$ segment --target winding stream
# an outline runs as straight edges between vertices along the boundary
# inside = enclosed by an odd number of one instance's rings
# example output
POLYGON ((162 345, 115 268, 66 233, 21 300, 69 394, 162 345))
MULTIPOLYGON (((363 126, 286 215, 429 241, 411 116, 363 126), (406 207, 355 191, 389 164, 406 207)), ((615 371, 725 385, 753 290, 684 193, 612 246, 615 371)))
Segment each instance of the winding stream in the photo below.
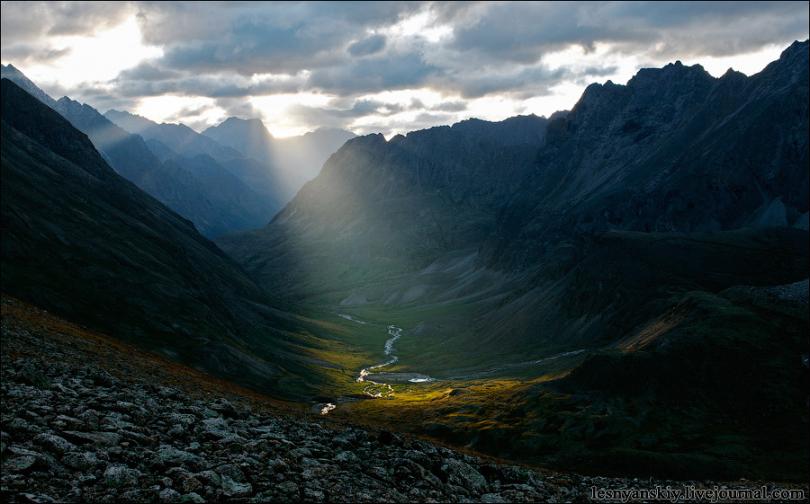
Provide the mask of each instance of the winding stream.
POLYGON ((366 395, 376 398, 383 398, 393 395, 393 388, 387 383, 376 382, 368 378, 371 370, 379 369, 396 363, 400 359, 395 355, 393 355, 394 349, 394 343, 401 337, 402 329, 393 325, 388 325, 388 333, 390 337, 384 344, 384 354, 390 358, 386 361, 360 370, 358 377, 356 381, 362 383, 364 382, 368 384, 363 390, 366 395))
MULTIPOLYGON (((389 337, 385 342, 383 350, 387 360, 360 370, 356 382, 365 384, 362 392, 367 396, 373 398, 387 398, 393 396, 395 390, 387 381, 396 382, 423 383, 435 381, 432 377, 420 373, 372 372, 397 363, 400 359, 395 353, 395 343, 402 335, 402 328, 390 324, 387 328, 389 337)), ((322 403, 315 406, 321 415, 326 415, 338 406, 333 403, 322 403)), ((344 314, 338 314, 341 318, 365 325, 365 322, 344 314)))
MULTIPOLYGON (((389 337, 384 344, 385 361, 360 370, 356 382, 365 384, 362 393, 371 398, 388 398, 394 396, 394 389, 388 382, 401 383, 411 383, 415 384, 432 382, 437 380, 427 375, 411 372, 386 372, 381 370, 398 362, 399 358, 395 353, 395 343, 401 338, 403 329, 394 325, 388 325, 387 330, 389 337)), ((581 349, 561 353, 534 360, 508 364, 486 370, 463 375, 454 376, 449 379, 480 379, 497 373, 546 363, 557 359, 576 356, 587 350, 581 349)), ((333 403, 322 403, 315 406, 321 415, 326 415, 338 406, 333 403)), ((368 323, 345 314, 337 314, 342 318, 363 325, 368 323)))

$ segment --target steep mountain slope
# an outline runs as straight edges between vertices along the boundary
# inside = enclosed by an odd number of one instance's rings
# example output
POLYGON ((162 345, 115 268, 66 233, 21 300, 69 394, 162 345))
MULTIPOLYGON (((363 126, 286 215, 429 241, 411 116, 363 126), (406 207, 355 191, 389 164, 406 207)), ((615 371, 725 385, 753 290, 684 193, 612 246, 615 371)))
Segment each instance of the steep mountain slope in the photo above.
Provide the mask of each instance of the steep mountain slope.
POLYGON ((60 113, 64 117, 76 128, 88 135, 105 160, 121 175, 135 183, 146 172, 154 169, 160 164, 145 144, 142 138, 128 133, 106 119, 91 106, 74 101, 67 97, 55 100, 43 91, 20 71, 11 65, 3 68, 3 77, 10 80, 43 103, 60 113))
MULTIPOLYGON (((475 120, 391 138, 369 136, 348 141, 327 163, 322 171, 265 229, 222 238, 219 243, 261 283, 279 285, 304 303, 409 321, 420 335, 401 342, 402 352, 414 351, 424 372, 448 372, 448 365, 471 368, 501 362, 523 353, 540 356, 617 340, 654 311, 669 289, 700 288, 711 292, 738 284, 764 285, 798 281, 808 276, 800 244, 807 231, 771 233, 769 226, 802 226, 808 209, 807 42, 796 43, 762 72, 749 78, 732 72, 717 80, 700 68, 675 64, 641 71, 626 85, 591 85, 571 112, 548 119, 522 116, 494 124, 475 120), (712 262, 696 260, 687 279, 679 275, 657 278, 654 272, 666 269, 666 254, 658 253, 637 268, 619 268, 620 262, 598 259, 611 249, 619 259, 643 244, 629 234, 607 242, 600 236, 611 229, 650 232, 674 251, 691 241, 712 243, 712 262), (724 253, 731 254, 723 285, 694 280, 710 276, 709 268, 722 264, 724 253), (761 237, 724 232, 747 226, 763 229, 761 237), (770 243, 748 259, 742 252, 757 242, 770 243), (764 260, 771 275, 755 275, 750 267, 764 260)), ((687 254, 706 255, 692 249, 687 254)))
POLYGON ((232 147, 245 155, 273 168, 270 172, 271 177, 269 181, 273 187, 281 186, 285 201, 291 199, 304 184, 317 176, 327 158, 355 134, 344 130, 325 128, 314 131, 301 136, 277 139, 272 136, 261 121, 257 119, 247 120, 231 117, 219 124, 206 129, 202 134, 212 138, 221 144, 232 147))
POLYGON ((23 89, 43 103, 53 108, 55 107, 56 101, 29 79, 18 69, 11 64, 6 65, 0 65, 0 78, 6 78, 14 82, 23 89))
MULTIPOLYGON (((169 157, 161 166, 159 174, 147 174, 138 182, 141 187, 182 215, 193 216, 193 221, 201 233, 209 237, 215 237, 227 233, 247 229, 255 229, 267 223, 279 208, 277 200, 266 195, 255 192, 229 170, 209 156, 203 154, 192 157, 169 157), (165 183, 167 178, 180 183, 170 184, 165 183)), ((241 165, 241 160, 236 161, 241 165)))
POLYGON ((503 264, 511 260, 518 266, 535 261, 539 250, 535 245, 566 234, 618 228, 643 231, 692 231, 732 229, 744 226, 803 226, 806 230, 810 181, 808 173, 808 42, 796 42, 760 73, 749 78, 731 71, 715 80, 699 66, 685 67, 678 63, 659 69, 644 69, 624 86, 610 84, 590 86, 570 114, 550 123, 547 144, 540 152, 535 172, 501 217, 490 259, 503 264))
POLYGON ((278 392, 277 379, 298 384, 292 345, 297 345, 296 337, 286 331, 291 325, 262 304, 266 296, 229 258, 195 230, 193 225, 115 173, 95 150, 90 140, 62 117, 8 80, 2 79, 2 290, 66 316, 220 375, 278 392))
POLYGON ((86 104, 82 104, 67 97, 62 97, 55 103, 53 108, 69 121, 76 128, 86 134, 112 167, 121 175, 140 186, 139 182, 145 174, 159 169, 161 163, 152 153, 140 136, 130 134, 108 120, 92 107, 86 104))

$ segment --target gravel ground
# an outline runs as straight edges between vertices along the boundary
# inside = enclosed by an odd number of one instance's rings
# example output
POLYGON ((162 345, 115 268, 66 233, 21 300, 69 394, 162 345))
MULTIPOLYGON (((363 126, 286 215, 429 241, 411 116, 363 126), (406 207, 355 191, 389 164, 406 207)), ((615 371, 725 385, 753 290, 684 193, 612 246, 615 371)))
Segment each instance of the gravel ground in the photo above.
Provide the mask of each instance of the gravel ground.
MULTIPOLYGON (((261 407, 258 398, 198 377, 196 372, 174 365, 160 365, 163 361, 116 342, 83 337, 85 331, 15 301, 4 299, 2 325, 2 474, 0 490, 3 502, 207 502, 211 501, 272 502, 306 501, 311 502, 565 502, 590 500, 591 488, 620 489, 663 487, 683 488, 684 482, 591 477, 550 472, 494 462, 406 436, 333 423, 311 415, 284 413, 261 407)), ((758 488, 763 483, 741 482, 729 484, 691 483, 705 488, 758 488)))

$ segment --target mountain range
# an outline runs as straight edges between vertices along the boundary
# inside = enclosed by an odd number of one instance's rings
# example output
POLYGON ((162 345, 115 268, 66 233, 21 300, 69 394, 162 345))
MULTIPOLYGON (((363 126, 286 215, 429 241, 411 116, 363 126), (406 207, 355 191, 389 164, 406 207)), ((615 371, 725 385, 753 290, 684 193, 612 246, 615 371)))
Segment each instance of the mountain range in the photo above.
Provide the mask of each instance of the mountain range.
POLYGON ((643 69, 626 84, 591 84, 573 109, 547 118, 525 116, 494 123, 476 120, 395 136, 371 135, 350 140, 329 159, 320 173, 263 229, 221 237, 216 242, 260 284, 279 287, 301 305, 404 327, 393 372, 431 376, 438 384, 402 393, 396 407, 355 406, 352 413, 395 421, 411 414, 410 425, 431 425, 421 430, 505 456, 536 457, 581 469, 612 456, 622 467, 688 475, 690 469, 728 475, 766 459, 752 447, 765 442, 773 430, 791 434, 784 460, 796 460, 809 444, 797 406, 805 401, 798 385, 808 378, 798 356, 806 354, 807 316, 795 307, 806 301, 808 270, 808 41, 794 43, 760 73, 749 77, 732 70, 715 79, 701 67, 674 63, 658 69, 643 69), (709 436, 696 445, 674 430, 658 440, 671 446, 666 454, 641 444, 631 430, 605 422, 607 444, 596 450, 587 430, 602 407, 645 421, 685 422, 696 430, 694 413, 715 419, 724 434, 738 436, 747 455, 733 463, 719 455, 697 460, 694 455, 720 450, 724 441, 709 436), (436 416, 431 401, 451 383, 466 394, 449 400, 469 416, 436 416), (473 392, 475 380, 512 374, 524 377, 501 391, 493 384, 473 392), (770 398, 774 382, 784 389, 771 413, 752 419, 750 410, 770 398), (563 444, 554 433, 560 422, 586 429, 563 444), (740 369, 754 370, 755 381, 734 379, 740 369), (658 414, 636 404, 639 397, 648 398, 658 414), (557 395, 562 391, 580 397, 572 405, 557 395), (557 379, 552 387, 523 381, 557 379), (476 427, 483 417, 494 423, 483 430, 476 427), (730 393, 735 397, 734 409, 723 398, 730 393))
POLYGON ((810 448, 807 409, 809 208, 808 41, 794 43, 760 73, 750 76, 731 71, 716 79, 699 66, 672 65, 639 71, 625 86, 609 82, 588 86, 574 108, 546 117, 527 115, 494 122, 475 119, 387 138, 378 134, 348 139, 331 155, 307 142, 343 142, 344 133, 322 130, 295 140, 273 138, 260 121, 231 118, 201 134, 180 125, 162 125, 116 110, 104 115, 66 98, 50 103, 25 76, 2 80, 3 291, 63 316, 267 393, 295 399, 346 422, 356 419, 436 438, 497 456, 580 471, 680 478, 802 478, 810 448), (272 200, 280 207, 289 189, 276 182, 283 177, 282 145, 295 145, 305 160, 325 159, 323 166, 263 227, 245 231, 231 221, 272 200), (171 210, 187 198, 208 200, 210 215, 231 220, 218 227, 206 223, 196 202, 194 225, 171 210), (185 184, 164 194, 167 179, 185 184), (141 190, 163 194, 164 204, 141 190))
POLYGON ((285 172, 278 172, 274 156, 264 156, 259 161, 240 151, 198 133, 183 124, 159 124, 134 114, 112 110, 103 115, 89 105, 79 103, 67 97, 56 100, 50 97, 13 65, 2 67, 2 76, 9 78, 38 99, 64 116, 78 129, 88 135, 103 156, 117 172, 191 221, 206 236, 211 237, 242 230, 258 228, 267 223, 300 186, 315 175, 327 157, 342 144, 342 138, 350 138, 353 134, 340 130, 325 130, 284 141, 289 147, 276 148, 277 156, 285 172))

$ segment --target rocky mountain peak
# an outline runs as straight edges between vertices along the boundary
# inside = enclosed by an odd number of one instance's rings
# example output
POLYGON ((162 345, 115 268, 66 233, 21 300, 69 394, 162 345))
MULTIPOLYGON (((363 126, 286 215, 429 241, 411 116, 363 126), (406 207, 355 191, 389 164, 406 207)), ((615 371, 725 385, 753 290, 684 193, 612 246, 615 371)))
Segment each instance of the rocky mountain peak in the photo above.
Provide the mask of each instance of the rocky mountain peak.
POLYGON ((808 70, 810 51, 810 44, 808 40, 802 42, 796 41, 783 51, 778 60, 771 63, 760 73, 769 76, 776 86, 808 81, 808 70))
POLYGON ((0 76, 13 82, 23 89, 28 93, 36 98, 41 102, 53 108, 55 104, 55 100, 41 89, 33 82, 29 79, 17 68, 11 64, 3 65, 0 69, 0 76))
POLYGON ((810 47, 810 39, 802 41, 796 40, 789 46, 780 54, 780 60, 790 60, 796 58, 800 58, 807 59, 808 47, 810 47))
POLYGON ((382 133, 375 133, 356 137, 349 140, 344 144, 344 148, 352 148, 356 147, 371 148, 384 146, 388 143, 382 133))
POLYGON ((670 63, 661 68, 644 68, 638 71, 636 75, 628 81, 627 86, 634 89, 657 88, 664 87, 665 89, 675 87, 710 85, 715 80, 702 66, 698 64, 690 66, 683 65, 679 60, 674 63, 670 63))
POLYGON ((220 128, 221 129, 231 129, 246 133, 265 135, 272 138, 272 134, 267 129, 263 122, 257 118, 251 118, 245 119, 237 117, 229 117, 224 121, 218 125, 208 129, 207 132, 220 128))

